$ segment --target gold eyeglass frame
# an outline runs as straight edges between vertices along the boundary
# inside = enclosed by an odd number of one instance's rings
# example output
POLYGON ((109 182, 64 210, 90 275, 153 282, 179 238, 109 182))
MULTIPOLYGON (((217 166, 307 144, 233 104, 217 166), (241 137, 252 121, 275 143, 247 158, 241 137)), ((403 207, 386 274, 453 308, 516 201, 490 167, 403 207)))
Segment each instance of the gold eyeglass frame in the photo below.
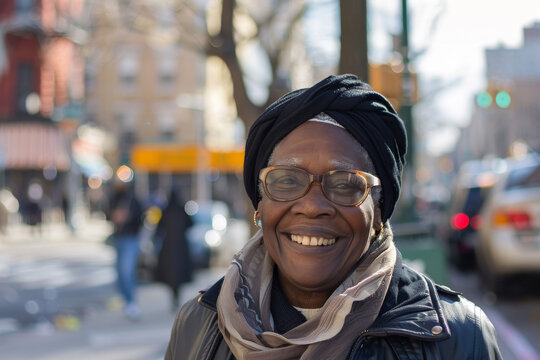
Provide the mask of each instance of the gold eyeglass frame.
POLYGON ((381 185, 380 179, 374 175, 358 170, 331 170, 322 174, 313 174, 303 169, 297 167, 284 165, 277 165, 275 166, 271 166, 261 169, 259 173, 259 180, 261 180, 265 194, 271 199, 275 201, 282 202, 293 201, 301 198, 307 194, 312 186, 313 182, 317 181, 320 185, 323 193, 328 200, 342 206, 358 207, 364 202, 370 192, 371 188, 377 186, 381 185), (323 176, 332 174, 338 172, 346 172, 361 176, 366 182, 367 187, 362 198, 358 202, 351 204, 340 204, 329 198, 322 185, 323 176), (310 181, 304 192, 300 195, 291 199, 278 199, 271 195, 269 193, 266 182, 266 178, 269 172, 277 169, 290 169, 299 171, 307 174, 310 181))

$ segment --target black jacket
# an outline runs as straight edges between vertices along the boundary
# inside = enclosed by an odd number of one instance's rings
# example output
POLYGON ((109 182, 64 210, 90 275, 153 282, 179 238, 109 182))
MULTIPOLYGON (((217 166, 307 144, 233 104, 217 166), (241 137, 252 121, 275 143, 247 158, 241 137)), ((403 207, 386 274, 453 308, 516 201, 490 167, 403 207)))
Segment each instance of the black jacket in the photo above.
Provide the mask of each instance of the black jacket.
MULTIPOLYGON (((359 335, 347 359, 501 359, 493 326, 482 310, 459 294, 445 287, 434 284, 430 279, 402 264, 400 255, 399 255, 388 292, 379 315, 370 328, 359 335)), ((198 298, 187 303, 180 311, 175 322, 165 360, 234 359, 217 326, 216 300, 221 288, 222 280, 220 280, 198 298)))

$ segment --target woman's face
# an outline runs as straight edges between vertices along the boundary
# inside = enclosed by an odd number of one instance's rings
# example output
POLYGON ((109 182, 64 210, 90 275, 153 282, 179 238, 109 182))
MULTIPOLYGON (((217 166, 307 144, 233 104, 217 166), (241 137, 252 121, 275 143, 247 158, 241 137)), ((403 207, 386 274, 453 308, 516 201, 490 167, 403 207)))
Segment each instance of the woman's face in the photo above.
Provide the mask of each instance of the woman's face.
MULTIPOLYGON (((379 209, 375 205, 370 194, 359 207, 340 206, 327 199, 323 193, 320 184, 315 181, 305 196, 293 201, 283 202, 272 201, 264 193, 258 207, 262 223, 264 243, 270 255, 278 267, 280 282, 285 293, 292 305, 309 308, 321 307, 328 297, 352 270, 368 247, 374 223, 380 223, 379 209), (304 236, 335 240, 334 244, 316 246, 304 245, 292 240, 304 236)), ((275 150, 269 165, 288 165, 301 168, 313 174, 322 174, 331 170, 368 170, 365 157, 360 153, 364 151, 356 140, 345 130, 333 125, 316 122, 306 122, 294 130, 282 140, 275 150)))

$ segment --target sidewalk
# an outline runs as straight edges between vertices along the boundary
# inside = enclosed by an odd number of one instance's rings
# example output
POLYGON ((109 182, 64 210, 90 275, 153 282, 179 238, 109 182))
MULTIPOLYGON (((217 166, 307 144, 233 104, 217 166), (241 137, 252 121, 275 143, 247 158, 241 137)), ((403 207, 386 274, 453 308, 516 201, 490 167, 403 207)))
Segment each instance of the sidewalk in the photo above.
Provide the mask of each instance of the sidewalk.
MULTIPOLYGON (((2 359, 17 360, 37 359, 44 360, 88 360, 92 359, 109 360, 152 360, 163 359, 166 349, 175 315, 171 308, 171 302, 166 288, 159 284, 146 284, 140 286, 138 292, 139 303, 142 311, 142 315, 139 321, 133 322, 126 319, 119 304, 110 300, 108 308, 98 309, 81 319, 76 319, 70 330, 60 330, 52 324, 48 323, 39 324, 29 329, 14 333, 0 336, 0 352, 2 359)), ((193 282, 184 286, 182 296, 183 302, 197 295, 199 289, 204 289, 222 276, 224 269, 210 269, 196 274, 193 282)))
MULTIPOLYGON (((41 322, 22 328, 14 326, 12 330, 0 332, 0 359, 13 360, 39 359, 44 360, 95 360, 152 360, 163 359, 166 349, 175 315, 167 288, 161 284, 147 283, 139 285, 137 295, 142 313, 140 321, 130 322, 123 314, 121 301, 115 295, 113 278, 107 284, 110 289, 99 305, 93 304, 81 314, 59 316, 52 322, 44 318, 41 322)), ((88 219, 84 223, 80 223, 73 235, 63 223, 54 223, 44 224, 41 235, 34 235, 30 227, 23 225, 16 225, 9 228, 7 234, 0 234, 0 261, 4 256, 11 261, 25 262, 29 259, 40 259, 47 262, 51 259, 70 259, 68 261, 97 263, 106 270, 111 268, 114 258, 114 253, 110 247, 103 245, 103 241, 110 231, 110 223, 99 219, 88 219)), ((223 275, 225 269, 210 269, 196 272, 193 281, 182 288, 181 299, 183 303, 197 295, 199 290, 207 287, 223 275)), ((0 328, 9 324, 0 324, 0 328)), ((55 274, 48 277, 56 278, 55 274)))
POLYGON ((5 233, 0 233, 0 246, 23 242, 59 242, 71 240, 97 242, 103 242, 105 238, 112 230, 112 225, 103 219, 87 217, 77 222, 77 225, 73 233, 69 231, 69 229, 64 222, 60 221, 45 222, 39 226, 34 227, 21 223, 16 223, 10 224, 5 233))

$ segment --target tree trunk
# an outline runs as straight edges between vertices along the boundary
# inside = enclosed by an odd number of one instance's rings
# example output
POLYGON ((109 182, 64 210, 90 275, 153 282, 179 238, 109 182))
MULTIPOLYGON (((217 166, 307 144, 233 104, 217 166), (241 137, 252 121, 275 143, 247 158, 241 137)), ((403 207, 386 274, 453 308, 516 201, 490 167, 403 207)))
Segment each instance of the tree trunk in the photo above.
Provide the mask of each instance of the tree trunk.
POLYGON ((222 4, 221 21, 221 28, 219 34, 210 38, 206 50, 207 55, 220 57, 225 63, 230 73, 233 86, 233 96, 239 117, 244 123, 247 131, 257 116, 261 113, 263 109, 257 106, 249 99, 243 76, 243 72, 236 51, 236 46, 234 36, 234 27, 233 20, 236 4, 236 0, 223 0, 222 4))

